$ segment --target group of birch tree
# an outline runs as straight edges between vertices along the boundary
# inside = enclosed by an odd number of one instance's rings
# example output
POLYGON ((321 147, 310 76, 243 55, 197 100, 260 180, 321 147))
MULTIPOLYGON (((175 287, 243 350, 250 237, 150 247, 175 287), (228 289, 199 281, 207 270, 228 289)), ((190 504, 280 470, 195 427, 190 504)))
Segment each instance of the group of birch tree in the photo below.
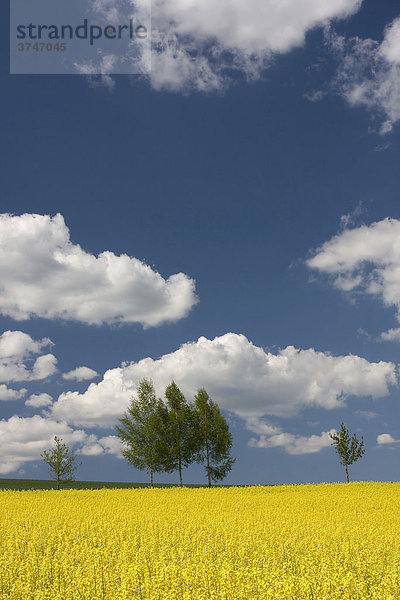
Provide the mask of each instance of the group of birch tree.
POLYGON ((165 401, 157 398, 153 383, 150 379, 143 378, 139 383, 136 394, 131 400, 129 407, 117 426, 117 435, 123 443, 122 454, 134 468, 147 471, 150 476, 150 485, 153 486, 153 474, 159 472, 171 473, 178 470, 180 486, 183 486, 182 470, 195 462, 204 464, 209 488, 212 483, 224 479, 235 461, 230 454, 232 439, 227 422, 222 415, 217 404, 211 399, 204 388, 199 389, 193 402, 188 402, 174 381, 165 389, 165 401))

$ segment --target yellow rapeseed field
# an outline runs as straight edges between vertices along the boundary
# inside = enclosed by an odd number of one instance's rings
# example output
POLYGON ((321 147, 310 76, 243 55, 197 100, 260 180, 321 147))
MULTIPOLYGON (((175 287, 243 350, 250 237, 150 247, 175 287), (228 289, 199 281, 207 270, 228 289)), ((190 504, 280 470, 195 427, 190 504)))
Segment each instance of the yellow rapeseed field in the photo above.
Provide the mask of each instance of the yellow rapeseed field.
POLYGON ((132 489, 128 490, 0 491, 0 597, 15 600, 207 600, 309 599, 320 600, 400 600, 400 483, 351 483, 291 486, 200 489, 132 489))

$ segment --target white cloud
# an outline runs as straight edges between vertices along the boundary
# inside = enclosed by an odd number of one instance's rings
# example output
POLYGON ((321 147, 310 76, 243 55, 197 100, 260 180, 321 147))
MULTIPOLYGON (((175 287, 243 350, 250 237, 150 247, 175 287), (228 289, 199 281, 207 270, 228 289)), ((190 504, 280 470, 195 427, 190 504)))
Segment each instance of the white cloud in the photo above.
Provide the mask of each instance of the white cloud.
POLYGON ((333 433, 337 430, 332 429, 328 432, 323 432, 319 435, 311 435, 310 437, 290 434, 291 433, 281 433, 273 435, 269 437, 265 435, 261 435, 259 439, 251 438, 248 444, 253 447, 262 448, 283 447, 288 454, 297 455, 315 453, 319 452, 322 449, 331 445, 332 441, 328 433, 333 433))
POLYGON ((290 346, 274 354, 254 345, 243 335, 228 333, 211 341, 202 336, 197 342, 183 344, 179 349, 156 360, 147 357, 141 361, 106 371, 101 382, 90 384, 85 393, 64 392, 52 406, 53 416, 75 424, 94 426, 113 426, 126 409, 139 381, 144 377, 151 377, 160 395, 173 378, 188 397, 192 398, 198 388, 204 386, 221 407, 234 412, 244 418, 272 415, 283 417, 294 416, 305 407, 320 407, 328 410, 343 406, 348 395, 382 397, 388 395, 390 386, 396 384, 395 364, 387 362, 371 363, 360 357, 352 355, 336 357, 313 349, 301 350, 290 346))
POLYGON ((38 354, 46 346, 53 345, 51 341, 47 338, 40 340, 34 340, 26 333, 19 331, 6 331, 0 337, 0 381, 8 382, 15 381, 24 381, 45 379, 57 371, 57 358, 52 354, 47 354, 39 356, 35 359, 32 355, 38 354))
POLYGON ((44 347, 54 345, 49 338, 44 338, 41 340, 33 340, 31 336, 21 331, 5 331, 0 337, 0 359, 17 358, 22 358, 34 354, 39 354, 44 347))
POLYGON ((46 393, 42 393, 40 394, 33 394, 26 400, 25 405, 29 407, 36 408, 38 408, 48 406, 52 403, 53 397, 46 393))
POLYGON ((334 19, 347 17, 359 9, 362 0, 288 0, 282 3, 271 0, 249 0, 245 3, 238 0, 221 0, 217 3, 212 0, 155 0, 152 12, 152 23, 157 35, 153 48, 152 81, 155 88, 191 88, 199 91, 220 89, 226 86, 228 72, 242 73, 248 78, 258 78, 266 62, 274 53, 284 53, 304 43, 306 33, 316 27, 324 25, 334 19))
MULTIPOLYGON (((72 449, 78 454, 86 455, 111 454, 121 459, 121 443, 116 436, 106 436, 99 439, 93 435, 88 435, 84 430, 74 430, 64 422, 55 420, 51 418, 36 415, 32 417, 26 418, 14 416, 7 420, 0 420, 0 475, 15 472, 26 462, 41 460, 42 451, 54 446, 54 435, 58 436, 72 449)), ((47 397, 47 393, 36 396, 32 395, 31 398, 47 397)))
POLYGON ((97 456, 103 454, 104 454, 104 449, 97 441, 97 440, 96 436, 92 436, 96 439, 91 440, 87 440, 89 441, 77 452, 80 454, 87 456, 97 456))
POLYGON ((68 422, 75 423, 80 422, 90 426, 97 426, 110 427, 115 425, 118 418, 122 416, 128 405, 130 398, 135 391, 136 387, 136 383, 125 382, 122 368, 106 371, 101 382, 97 384, 91 383, 84 394, 70 391, 61 394, 58 399, 53 405, 51 409, 53 415, 57 418, 65 418, 68 422))
POLYGON ((174 30, 177 34, 199 40, 213 39, 226 48, 239 49, 247 54, 262 52, 266 50, 274 52, 286 52, 303 43, 307 31, 339 17, 346 17, 358 10, 361 4, 361 0, 288 0, 284 2, 276 2, 272 0, 250 0, 246 3, 235 0, 222 0, 216 3, 211 0, 171 0, 167 3, 160 1, 155 3, 153 14, 156 23, 174 23, 174 30))
POLYGON ((20 399, 24 397, 27 391, 25 388, 19 389, 21 390, 16 390, 8 388, 5 384, 0 384, 0 401, 5 401, 16 400, 20 399))
POLYGON ((103 446, 104 449, 107 454, 112 454, 119 458, 123 458, 121 452, 122 447, 121 442, 117 436, 109 435, 111 436, 106 436, 99 439, 99 443, 103 446))
POLYGON ((175 321, 186 316, 196 301, 194 290, 194 281, 182 273, 171 275, 166 281, 161 275, 139 260, 123 254, 119 256, 107 250, 96 256, 88 253, 70 241, 69 231, 61 214, 52 217, 45 215, 25 214, 18 216, 3 214, 0 218, 0 312, 17 320, 27 319, 34 315, 44 318, 74 320, 89 324, 112 323, 116 322, 127 323, 137 322, 147 326, 156 326, 169 321, 175 321))
POLYGON ((281 428, 267 423, 263 420, 256 417, 246 418, 246 428, 254 433, 258 434, 258 438, 251 437, 248 443, 249 447, 262 448, 282 447, 286 452, 293 455, 316 453, 326 447, 331 445, 332 441, 329 434, 337 431, 331 428, 330 432, 323 432, 319 435, 304 436, 291 434, 281 430, 281 428))
POLYGON ((43 355, 37 358, 33 366, 32 373, 32 379, 43 379, 53 374, 57 371, 57 360, 55 356, 51 354, 46 354, 48 355, 43 355))
MULTIPOLYGON (((281 431, 281 428, 267 423, 263 420, 256 417, 246 419, 246 429, 254 433, 258 434, 259 438, 251 437, 248 443, 249 447, 264 448, 282 447, 286 453, 293 455, 316 453, 331 445, 332 441, 329 435, 331 433, 336 433, 336 429, 332 429, 328 432, 322 432, 319 436, 314 434, 310 436, 296 435, 281 431)), ((312 423, 312 425, 318 425, 318 423, 312 423)))
POLYGON ((396 64, 400 64, 400 17, 395 18, 391 24, 386 28, 385 32, 384 39, 380 47, 380 51, 386 60, 392 63, 396 64))
MULTIPOLYGON (((249 0, 245 2, 237 0, 168 0, 153 0, 152 6, 151 66, 150 79, 153 88, 176 91, 222 91, 239 75, 248 80, 259 78, 263 70, 275 54, 285 53, 304 44, 306 34, 312 29, 326 25, 336 19, 345 18, 355 13, 361 6, 363 0, 249 0)), ((104 57, 100 56, 96 64, 76 65, 80 72, 92 74, 97 73, 103 78, 108 76, 110 66, 104 63, 104 57)), ((109 18, 116 17, 113 2, 96 2, 94 8, 109 18)), ((140 67, 146 72, 150 61, 148 52, 144 51, 140 67)), ((110 88, 110 78, 105 78, 103 83, 110 88)), ((135 67, 137 67, 137 56, 135 56, 135 67)))
POLYGON ((246 420, 246 428, 254 433, 258 434, 262 436, 271 436, 275 434, 281 433, 281 429, 278 427, 270 424, 257 417, 248 417, 246 420))
POLYGON ((94 435, 90 435, 85 443, 79 451, 80 454, 88 456, 95 456, 107 454, 111 454, 121 459, 123 458, 122 453, 121 455, 122 446, 121 442, 117 436, 107 436, 100 438, 94 435))
POLYGON ((400 17, 398 17, 386 28, 382 43, 369 39, 352 38, 348 41, 343 37, 332 35, 328 41, 340 64, 334 84, 335 89, 351 106, 363 106, 370 110, 377 110, 382 118, 380 133, 385 134, 391 131, 394 124, 400 120, 400 17))
POLYGON ((1 441, 0 450, 0 474, 5 474, 17 471, 22 464, 29 461, 40 460, 40 455, 44 449, 54 446, 54 436, 56 435, 60 437, 71 447, 78 443, 84 442, 88 435, 82 430, 74 431, 65 423, 35 415, 29 418, 22 418, 14 416, 7 420, 0 420, 0 437, 1 441))
POLYGON ((377 444, 380 445, 390 444, 395 443, 399 443, 400 441, 393 438, 391 434, 384 433, 377 436, 377 444))
POLYGON ((381 339, 384 341, 400 341, 400 328, 392 328, 387 331, 388 332, 383 332, 381 335, 381 339))
MULTIPOLYGON (((323 244, 307 262, 308 266, 332 277, 333 286, 344 291, 360 291, 381 298, 385 305, 395 307, 397 311, 397 317, 400 322, 400 220, 386 218, 381 221, 353 229, 347 229, 323 244)), ((392 329, 380 336, 386 340, 396 340, 400 338, 399 329, 392 329)))
POLYGON ((94 370, 86 366, 76 367, 75 369, 65 373, 62 375, 63 379, 68 380, 78 380, 76 381, 90 380, 98 376, 98 373, 94 370))

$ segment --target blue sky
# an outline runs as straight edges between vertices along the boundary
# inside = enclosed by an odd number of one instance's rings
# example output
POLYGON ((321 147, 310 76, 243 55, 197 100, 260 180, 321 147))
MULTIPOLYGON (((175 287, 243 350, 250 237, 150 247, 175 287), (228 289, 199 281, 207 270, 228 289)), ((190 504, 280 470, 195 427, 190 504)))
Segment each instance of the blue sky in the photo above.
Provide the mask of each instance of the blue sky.
MULTIPOLYGON (((147 474, 134 471, 119 456, 113 428, 142 376, 152 376, 160 396, 172 377, 190 400, 198 387, 205 386, 231 424, 236 462, 226 483, 248 484, 342 481, 344 477, 327 433, 344 423, 365 439, 366 455, 349 470, 355 480, 397 480, 400 446, 398 367, 400 292, 399 128, 400 114, 400 14, 397 1, 345 0, 318 3, 324 16, 317 16, 313 0, 302 0, 300 20, 294 0, 292 13, 276 13, 270 1, 261 16, 248 3, 247 14, 238 15, 247 26, 245 38, 228 0, 224 12, 208 22, 208 0, 199 0, 195 30, 179 2, 169 3, 180 32, 175 55, 158 52, 150 77, 10 76, 7 34, 1 37, 2 135, 0 246, 0 473, 2 477, 47 478, 47 471, 39 456, 57 433, 82 455, 78 479, 146 482, 147 474), (214 63, 204 48, 205 34, 198 31, 209 22, 209 40, 218 50, 214 63), (241 66, 233 73, 224 62, 228 53, 241 66), (236 25, 227 32, 218 20, 229 16, 236 25)), ((187 484, 203 481, 202 467, 192 466, 183 475, 187 484)), ((167 18, 153 4, 156 26, 162 32, 167 18)), ((3 5, 1 19, 3 31, 9 31, 9 14, 3 5)), ((175 482, 178 475, 158 475, 158 481, 175 482)))

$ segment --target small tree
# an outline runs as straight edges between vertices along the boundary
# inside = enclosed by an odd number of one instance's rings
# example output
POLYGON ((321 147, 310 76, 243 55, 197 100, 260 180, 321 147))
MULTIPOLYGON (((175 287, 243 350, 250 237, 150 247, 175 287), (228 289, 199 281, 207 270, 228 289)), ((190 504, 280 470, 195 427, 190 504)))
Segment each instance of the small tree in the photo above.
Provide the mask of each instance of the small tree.
POLYGON ((73 453, 63 441, 63 440, 55 436, 54 438, 55 446, 49 450, 45 450, 41 455, 44 461, 48 464, 50 476, 56 481, 58 491, 61 483, 71 483, 74 479, 74 473, 78 467, 75 463, 76 458, 73 453))
POLYGON ((232 439, 227 422, 221 414, 218 406, 209 396, 205 389, 200 388, 195 397, 195 402, 197 421, 197 425, 201 442, 201 449, 198 456, 198 461, 205 462, 205 468, 208 480, 208 486, 211 487, 211 481, 219 481, 223 479, 231 469, 235 460, 230 455, 230 451, 232 444, 232 439))
POLYGON ((196 458, 197 454, 201 448, 201 442, 198 431, 196 427, 196 417, 192 406, 188 404, 183 394, 174 381, 166 388, 165 394, 167 401, 165 424, 166 422, 165 439, 168 449, 164 459, 164 469, 168 472, 178 470, 179 474, 180 486, 183 487, 182 476, 182 468, 190 465, 196 458))
POLYGON ((340 464, 345 465, 346 480, 347 484, 349 481, 348 466, 350 465, 360 458, 365 453, 363 439, 362 435, 360 442, 354 433, 351 439, 347 428, 342 421, 341 426, 341 431, 337 434, 329 434, 333 441, 331 445, 336 446, 336 451, 339 456, 340 464))
POLYGON ((163 404, 161 400, 157 400, 152 380, 144 378, 139 383, 137 390, 137 397, 133 397, 126 413, 119 421, 121 425, 116 427, 118 436, 125 445, 122 454, 134 468, 148 471, 150 475, 150 486, 153 487, 153 473, 164 470, 162 459, 167 451, 163 446, 162 424, 161 420, 163 404))

